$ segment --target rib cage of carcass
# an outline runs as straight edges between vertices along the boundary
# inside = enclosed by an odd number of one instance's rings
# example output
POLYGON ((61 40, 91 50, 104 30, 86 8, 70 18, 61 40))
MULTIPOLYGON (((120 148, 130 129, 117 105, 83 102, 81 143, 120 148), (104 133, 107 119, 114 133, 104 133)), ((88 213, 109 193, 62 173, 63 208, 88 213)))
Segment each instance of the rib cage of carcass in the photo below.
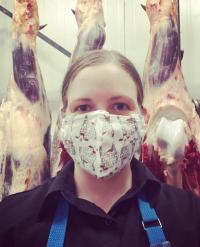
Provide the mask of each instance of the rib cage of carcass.
POLYGON ((179 37, 177 20, 178 20, 177 2, 174 0, 147 0, 146 9, 150 22, 150 41, 149 48, 145 64, 143 81, 144 83, 144 105, 146 130, 142 150, 142 160, 153 172, 160 180, 177 187, 188 189, 200 196, 200 120, 197 114, 193 103, 187 91, 181 68, 179 56, 179 37))
POLYGON ((40 184, 50 176, 50 167, 49 163, 50 147, 50 128, 51 118, 43 82, 37 59, 36 48, 36 37, 39 30, 39 22, 37 4, 36 0, 13 0, 14 6, 12 40, 12 60, 13 64, 10 83, 9 84, 6 97, 0 108, 0 200, 9 195, 30 189, 40 184))

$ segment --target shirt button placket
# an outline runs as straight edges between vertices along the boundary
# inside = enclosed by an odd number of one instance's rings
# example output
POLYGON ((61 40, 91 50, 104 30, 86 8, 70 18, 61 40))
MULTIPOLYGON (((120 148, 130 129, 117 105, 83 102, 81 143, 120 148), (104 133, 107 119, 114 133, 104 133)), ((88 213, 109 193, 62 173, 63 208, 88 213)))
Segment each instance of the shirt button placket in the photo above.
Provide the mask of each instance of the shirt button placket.
POLYGON ((112 220, 108 219, 107 219, 104 221, 106 226, 110 226, 112 224, 112 220))

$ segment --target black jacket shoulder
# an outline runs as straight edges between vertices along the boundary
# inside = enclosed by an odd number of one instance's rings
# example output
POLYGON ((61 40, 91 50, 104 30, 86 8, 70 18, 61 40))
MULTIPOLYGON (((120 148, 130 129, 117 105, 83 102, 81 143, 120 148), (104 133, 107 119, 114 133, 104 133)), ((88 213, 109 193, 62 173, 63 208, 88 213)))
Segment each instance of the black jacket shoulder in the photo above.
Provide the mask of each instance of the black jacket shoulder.
POLYGON ((0 233, 10 228, 12 228, 22 223, 23 222, 29 221, 29 223, 31 219, 36 217, 42 204, 46 194, 47 194, 51 183, 54 178, 52 178, 47 180, 47 181, 31 190, 14 194, 4 198, 0 204, 0 233))
POLYGON ((176 232, 176 227, 181 228, 186 231, 198 231, 200 235, 200 198, 190 191, 179 189, 163 183, 161 185, 161 189, 159 195, 156 200, 155 207, 157 211, 161 216, 161 218, 163 225, 170 225, 176 232))

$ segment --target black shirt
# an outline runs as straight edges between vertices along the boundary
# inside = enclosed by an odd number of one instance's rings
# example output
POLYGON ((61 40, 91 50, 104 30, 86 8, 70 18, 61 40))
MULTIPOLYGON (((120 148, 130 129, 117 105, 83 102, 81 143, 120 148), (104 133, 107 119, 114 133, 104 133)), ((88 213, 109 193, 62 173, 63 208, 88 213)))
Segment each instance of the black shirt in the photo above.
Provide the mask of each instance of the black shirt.
POLYGON ((151 206, 154 207, 161 221, 166 238, 170 241, 173 247, 200 247, 200 199, 191 193, 171 187, 161 183, 152 175, 148 169, 137 161, 133 160, 131 165, 132 169, 133 184, 132 188, 115 203, 107 214, 100 208, 91 202, 76 197, 73 175, 73 162, 70 162, 56 177, 49 180, 40 186, 30 191, 19 193, 8 197, 0 203, 0 247, 45 247, 46 245, 58 198, 62 194, 69 203, 69 218, 68 229, 65 239, 65 246, 70 247, 143 247, 149 246, 145 231, 144 231, 140 214, 137 203, 137 195, 143 190, 151 206))

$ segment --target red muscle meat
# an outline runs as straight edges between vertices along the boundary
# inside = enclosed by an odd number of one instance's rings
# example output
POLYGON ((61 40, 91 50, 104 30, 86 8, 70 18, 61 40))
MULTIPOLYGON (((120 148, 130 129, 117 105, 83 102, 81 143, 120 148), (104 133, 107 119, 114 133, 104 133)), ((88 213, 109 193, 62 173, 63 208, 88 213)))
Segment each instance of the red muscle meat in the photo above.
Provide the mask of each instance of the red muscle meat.
POLYGON ((146 133, 144 140, 142 153, 141 157, 143 161, 153 172, 160 180, 177 187, 188 189, 200 195, 200 126, 200 120, 190 97, 187 91, 183 75, 181 69, 179 54, 179 46, 178 19, 177 2, 174 0, 147 0, 146 9, 150 22, 150 42, 144 70, 144 102, 146 133))
POLYGON ((36 0, 14 0, 13 27, 12 37, 13 45, 12 51, 13 71, 8 89, 6 98, 0 109, 0 119, 2 129, 4 134, 3 138, 0 137, 0 144, 3 148, 0 163, 1 168, 0 171, 0 200, 6 196, 18 192, 33 188, 50 176, 50 167, 49 163, 50 147, 50 127, 51 119, 42 77, 37 59, 36 50, 36 37, 39 30, 39 22, 37 5, 36 0))

